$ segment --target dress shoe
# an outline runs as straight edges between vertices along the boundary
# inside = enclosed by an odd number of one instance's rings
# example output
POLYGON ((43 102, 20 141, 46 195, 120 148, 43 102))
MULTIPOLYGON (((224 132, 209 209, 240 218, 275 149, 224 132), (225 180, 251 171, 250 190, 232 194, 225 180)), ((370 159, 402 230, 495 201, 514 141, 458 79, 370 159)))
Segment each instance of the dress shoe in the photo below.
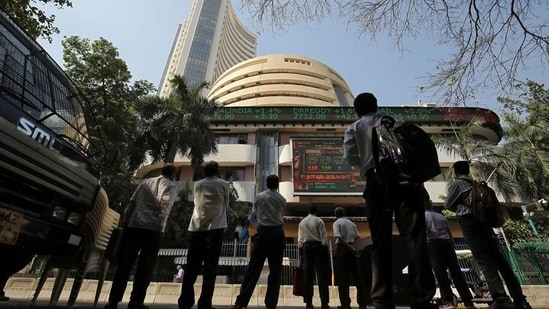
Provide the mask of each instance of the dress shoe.
POLYGON ((532 309, 531 305, 525 300, 520 302, 515 302, 514 304, 516 308, 517 309, 532 309))
POLYGON ((235 304, 230 308, 233 309, 244 309, 244 307, 239 304, 235 304))
POLYGON ((490 304, 488 308, 491 309, 516 309, 515 305, 510 301, 508 300, 504 300, 502 301, 495 301, 490 304))
POLYGON ((410 307, 413 309, 439 309, 439 306, 437 304, 429 303, 423 303, 416 305, 410 307))
POLYGON ((108 302, 104 307, 104 309, 117 309, 118 305, 118 303, 116 302, 108 302))
POLYGON ((10 299, 10 298, 4 295, 0 295, 0 301, 9 301, 10 299))
POLYGON ((130 301, 128 304, 127 309, 149 309, 149 307, 143 304, 144 303, 134 302, 130 301))

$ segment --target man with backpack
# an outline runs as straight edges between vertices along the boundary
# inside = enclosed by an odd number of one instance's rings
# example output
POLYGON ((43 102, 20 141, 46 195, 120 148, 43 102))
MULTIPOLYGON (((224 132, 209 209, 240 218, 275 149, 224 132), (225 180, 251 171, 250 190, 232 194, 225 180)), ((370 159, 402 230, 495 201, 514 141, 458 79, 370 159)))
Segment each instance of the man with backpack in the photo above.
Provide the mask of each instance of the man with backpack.
POLYGON ((367 181, 363 196, 366 202, 366 214, 372 238, 372 283, 371 300, 376 309, 391 309, 395 308, 393 301, 393 262, 392 239, 393 215, 401 237, 408 253, 409 289, 409 299, 412 309, 439 309, 436 304, 431 303, 436 288, 427 249, 422 191, 423 183, 403 183, 381 181, 385 176, 380 174, 376 167, 374 130, 381 125, 384 115, 377 115, 377 99, 372 93, 362 93, 354 99, 354 108, 359 118, 347 128, 344 138, 344 157, 351 165, 359 168, 361 177, 367 181))
POLYGON ((483 273, 493 301, 489 308, 494 309, 532 309, 526 298, 518 281, 511 267, 499 249, 495 234, 492 227, 481 221, 474 216, 471 208, 472 200, 471 187, 472 180, 469 175, 470 171, 469 163, 466 161, 457 161, 452 165, 456 179, 449 185, 447 195, 445 202, 445 208, 455 212, 459 219, 464 237, 474 257, 478 263, 483 273), (506 293, 500 274, 503 279, 511 297, 512 301, 506 293))

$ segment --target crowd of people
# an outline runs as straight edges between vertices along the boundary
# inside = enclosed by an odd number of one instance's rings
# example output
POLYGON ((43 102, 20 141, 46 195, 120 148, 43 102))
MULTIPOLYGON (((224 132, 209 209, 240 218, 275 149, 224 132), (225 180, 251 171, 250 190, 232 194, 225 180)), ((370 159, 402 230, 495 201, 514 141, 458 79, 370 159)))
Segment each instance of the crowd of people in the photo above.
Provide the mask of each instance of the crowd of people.
MULTIPOLYGON (((356 285, 356 301, 360 309, 372 306, 377 309, 394 309, 393 254, 393 224, 395 222, 407 254, 408 276, 408 297, 411 309, 456 309, 455 299, 451 286, 453 282, 466 309, 475 309, 472 295, 457 262, 451 230, 445 217, 434 211, 429 195, 422 183, 389 183, 381 181, 372 144, 374 128, 380 124, 382 115, 377 114, 377 99, 372 93, 362 93, 355 98, 354 106, 358 119, 345 130, 343 146, 346 161, 360 170, 360 176, 367 182, 363 192, 367 221, 371 237, 371 269, 363 270, 358 246, 360 235, 354 222, 345 216, 345 211, 341 206, 335 209, 333 226, 335 271, 341 309, 351 309, 350 280, 356 285), (439 287, 441 304, 433 302, 437 282, 439 287)), ((165 164, 161 176, 144 179, 136 189, 123 216, 123 235, 113 282, 105 309, 116 309, 123 296, 133 264, 137 263, 128 309, 148 309, 144 302, 167 220, 177 195, 177 186, 173 179, 179 170, 171 164, 165 164)), ((194 208, 188 228, 190 234, 186 267, 178 266, 174 281, 182 283, 178 303, 179 309, 191 309, 196 304, 198 309, 211 309, 224 232, 227 227, 227 212, 229 205, 229 183, 219 176, 219 164, 210 160, 203 167, 205 177, 194 184, 194 208), (199 299, 195 300, 195 284, 201 270, 203 278, 199 299)), ((531 309, 509 264, 500 252, 492 229, 476 219, 471 213, 471 190, 468 161, 458 161, 453 164, 455 179, 449 185, 444 207, 456 213, 465 239, 482 271, 492 298, 490 309, 531 309)), ((252 240, 252 252, 233 309, 242 309, 248 306, 266 260, 270 266, 264 303, 267 309, 277 309, 280 291, 283 254, 286 242, 283 225, 287 201, 278 191, 279 177, 273 174, 265 178, 267 190, 257 194, 248 221, 258 230, 252 240)), ((299 256, 303 263, 303 300, 306 309, 313 309, 314 283, 318 286, 321 309, 330 309, 329 285, 331 276, 329 241, 324 221, 317 215, 317 206, 310 205, 307 216, 299 222, 298 235, 299 256)), ((0 301, 9 299, 2 292, 0 301)))

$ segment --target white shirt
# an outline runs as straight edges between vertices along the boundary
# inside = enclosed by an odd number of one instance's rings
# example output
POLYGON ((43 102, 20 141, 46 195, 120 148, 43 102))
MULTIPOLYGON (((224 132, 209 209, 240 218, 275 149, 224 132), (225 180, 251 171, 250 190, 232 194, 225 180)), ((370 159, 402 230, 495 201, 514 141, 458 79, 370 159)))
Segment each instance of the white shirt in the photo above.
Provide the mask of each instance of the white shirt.
POLYGON ((227 181, 217 177, 207 177, 194 183, 194 210, 190 221, 188 230, 192 232, 197 231, 206 231, 225 228, 227 227, 227 211, 229 204, 229 185, 227 181))
POLYGON ((310 241, 318 241, 322 243, 322 245, 327 245, 327 236, 324 221, 317 216, 310 214, 300 221, 298 231, 298 246, 302 247, 305 242, 310 241))
POLYGON ((376 126, 380 125, 380 121, 383 115, 373 114, 369 114, 363 116, 348 127, 345 132, 343 145, 344 149, 344 157, 351 166, 355 166, 360 168, 360 174, 363 179, 366 179, 366 172, 370 169, 375 167, 372 145, 372 128, 376 126))
POLYGON ((344 217, 339 217, 333 224, 333 228, 334 236, 336 239, 336 243, 340 242, 339 238, 344 239, 348 243, 353 243, 358 239, 359 235, 357 228, 354 222, 344 217))

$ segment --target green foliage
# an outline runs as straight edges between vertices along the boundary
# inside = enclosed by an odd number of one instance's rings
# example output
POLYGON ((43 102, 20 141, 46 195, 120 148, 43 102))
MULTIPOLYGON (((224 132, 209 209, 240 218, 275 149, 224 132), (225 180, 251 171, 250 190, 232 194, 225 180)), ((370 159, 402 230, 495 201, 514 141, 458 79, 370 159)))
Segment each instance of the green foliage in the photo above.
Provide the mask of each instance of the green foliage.
POLYGON ((161 244, 161 247, 166 248, 182 248, 187 247, 189 239, 188 226, 193 212, 194 204, 192 200, 192 192, 191 183, 185 183, 178 196, 178 200, 175 202, 167 222, 164 237, 161 244))
POLYGON ((58 28, 54 26, 55 15, 48 15, 36 5, 37 3, 50 4, 59 9, 63 9, 65 7, 72 7, 72 1, 66 0, 0 0, 0 7, 16 21, 22 28, 26 30, 29 35, 35 39, 41 37, 46 39, 51 43, 52 39, 51 36, 60 32, 58 28))
POLYGON ((521 242, 526 242, 531 241, 536 238, 534 234, 526 222, 519 220, 507 220, 504 225, 503 228, 507 238, 509 240, 511 247, 513 243, 521 242))
MULTIPOLYGON (((185 184, 179 194, 179 199, 175 202, 167 222, 165 233, 161 246, 165 248, 187 248, 190 236, 188 230, 189 223, 193 213, 194 205, 192 198, 192 190, 190 182, 185 184)), ((249 202, 238 201, 238 194, 232 182, 229 182, 230 190, 230 199, 227 214, 228 228, 225 230, 224 241, 232 241, 234 238, 234 232, 236 227, 244 219, 251 210, 251 206, 249 202)))
POLYGON ((207 100, 201 93, 208 87, 208 83, 204 82, 192 86, 188 85, 183 77, 176 75, 171 81, 173 90, 168 97, 162 97, 155 95, 142 98, 136 106, 143 124, 144 131, 139 142, 146 146, 149 153, 155 161, 173 162, 177 152, 181 155, 190 157, 192 166, 197 167, 203 163, 203 156, 217 152, 216 138, 210 127, 209 119, 215 112, 217 107, 214 101, 207 100))
POLYGON ((502 114, 502 119, 505 124, 504 133, 505 131, 504 142, 501 148, 501 154, 506 157, 510 164, 509 172, 513 174, 517 184, 515 192, 522 200, 527 201, 537 200, 549 195, 549 91, 544 86, 531 81, 519 86, 525 92, 517 99, 501 98, 497 100, 504 105, 505 110, 502 114))
POLYGON ((139 81, 131 83, 131 75, 125 62, 119 58, 118 51, 112 44, 103 38, 92 42, 88 39, 83 39, 76 36, 71 36, 63 40, 65 71, 84 95, 89 103, 86 107, 87 118, 91 120, 94 115, 101 132, 90 132, 92 138, 96 140, 102 140, 104 144, 104 152, 94 158, 103 174, 102 183, 108 194, 111 207, 119 211, 126 205, 135 187, 132 183, 133 175, 136 168, 144 161, 145 147, 137 141, 137 137, 141 135, 141 128, 139 124, 138 117, 133 105, 135 101, 151 92, 154 88, 152 84, 146 81, 139 81))

